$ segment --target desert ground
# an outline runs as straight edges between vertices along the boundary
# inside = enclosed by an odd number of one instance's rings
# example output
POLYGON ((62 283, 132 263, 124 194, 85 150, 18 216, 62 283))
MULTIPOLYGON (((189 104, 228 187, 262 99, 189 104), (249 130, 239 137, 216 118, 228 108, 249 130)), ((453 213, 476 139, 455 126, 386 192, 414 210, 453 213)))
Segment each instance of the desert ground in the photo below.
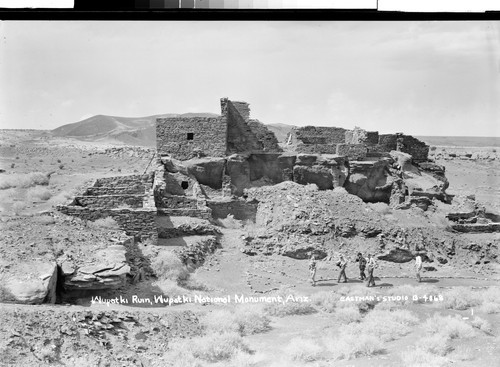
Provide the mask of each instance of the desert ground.
MULTIPOLYGON (((318 262, 317 284, 314 288, 309 281, 308 262, 273 253, 249 255, 242 251, 247 237, 262 235, 262 228, 230 217, 205 224, 218 228, 221 248, 207 256, 202 266, 188 271, 172 258, 173 251, 183 246, 183 242, 139 243, 138 248, 143 256, 151 261, 153 272, 137 282, 131 281, 121 288, 96 294, 81 294, 60 298, 58 304, 26 305, 0 303, 0 366, 56 365, 75 366, 484 366, 496 366, 500 357, 500 296, 499 233, 453 234, 445 231, 447 204, 437 202, 434 210, 425 212, 418 209, 392 210, 385 205, 350 202, 343 193, 339 205, 362 208, 357 219, 372 218, 408 229, 427 228, 429 235, 444 246, 452 236, 460 236, 460 243, 490 245, 488 253, 472 257, 465 251, 443 261, 434 260, 425 264, 422 283, 416 283, 412 263, 380 262, 375 272, 376 287, 368 288, 358 278, 359 272, 353 258, 358 251, 371 252, 376 240, 357 237, 344 239, 344 251, 352 253, 347 269, 348 283, 338 283, 335 260, 328 257, 318 262), (170 305, 163 303, 161 296, 179 300, 170 305)), ((113 141, 92 142, 52 136, 50 132, 29 130, 2 130, 0 136, 0 222, 2 229, 0 280, 20 261, 61 256, 85 257, 109 238, 121 236, 119 230, 100 224, 82 223, 56 211, 55 206, 69 201, 97 178, 142 173, 150 170, 155 148, 125 146, 113 141), (30 174, 39 172, 47 178, 37 183, 30 174)), ((436 163, 444 165, 450 185, 447 193, 459 196, 475 195, 476 201, 496 214, 500 213, 500 160, 494 147, 468 148, 467 155, 451 157, 443 152, 462 149, 455 147, 438 147, 434 150, 436 163), (473 158, 474 153, 492 155, 487 159, 473 158)), ((192 218, 179 218, 191 224, 192 218)))

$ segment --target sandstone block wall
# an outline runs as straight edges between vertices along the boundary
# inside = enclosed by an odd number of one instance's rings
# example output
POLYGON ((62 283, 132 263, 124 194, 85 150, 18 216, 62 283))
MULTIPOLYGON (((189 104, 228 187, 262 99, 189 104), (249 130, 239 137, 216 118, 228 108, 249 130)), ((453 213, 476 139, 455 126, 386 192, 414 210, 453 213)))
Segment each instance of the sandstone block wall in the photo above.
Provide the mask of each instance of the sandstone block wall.
POLYGON ((139 183, 152 185, 153 179, 153 174, 139 175, 134 175, 120 176, 101 178, 97 179, 92 187, 114 187, 135 186, 139 184, 139 183))
POLYGON ((336 152, 338 155, 347 157, 350 160, 362 160, 366 157, 367 153, 367 148, 365 144, 337 144, 337 148, 336 152))
POLYGON ((267 128, 264 124, 257 120, 247 120, 247 124, 250 128, 252 132, 256 137, 258 141, 262 144, 262 150, 266 152, 282 152, 282 148, 279 145, 279 143, 274 133, 267 128))
POLYGON ((174 209, 183 209, 181 208, 190 209, 198 209, 198 201, 196 198, 183 196, 162 196, 157 198, 156 199, 156 206, 161 208, 174 209))
POLYGON ((429 146, 423 142, 411 136, 407 135, 403 135, 403 139, 402 142, 403 146, 401 150, 406 153, 412 155, 414 161, 418 162, 422 162, 428 159, 429 150, 429 146))
POLYGON ((258 151, 263 150, 263 145, 257 138, 245 119, 240 114, 240 113, 232 101, 227 101, 227 120, 228 126, 227 136, 228 154, 252 151, 258 151))
POLYGON ((157 118, 156 125, 157 151, 159 155, 169 155, 176 159, 183 160, 187 160, 196 157, 200 155, 218 157, 222 157, 226 155, 227 147, 226 139, 227 135, 227 125, 226 116, 213 118, 207 117, 179 118, 181 117, 169 118, 157 118))
POLYGON ((145 190, 144 185, 140 184, 142 185, 128 186, 106 187, 93 187, 87 188, 83 195, 84 196, 89 196, 112 195, 135 195, 144 194, 145 190))
POLYGON ((133 208, 141 208, 143 205, 144 195, 103 195, 99 196, 76 196, 74 200, 74 205, 85 207, 98 208, 116 208, 126 206, 133 208))
POLYGON ((208 219, 212 218, 211 211, 207 206, 202 208, 195 209, 185 208, 157 208, 158 215, 175 216, 184 216, 200 218, 204 219, 208 219))
POLYGON ((119 225, 122 230, 126 232, 126 234, 139 238, 147 238, 145 237, 157 238, 157 232, 155 219, 157 214, 156 209, 152 208, 144 209, 116 209, 94 208, 75 206, 63 206, 61 205, 56 208, 62 213, 73 216, 78 217, 83 220, 94 221, 101 218, 110 217, 114 219, 119 225))

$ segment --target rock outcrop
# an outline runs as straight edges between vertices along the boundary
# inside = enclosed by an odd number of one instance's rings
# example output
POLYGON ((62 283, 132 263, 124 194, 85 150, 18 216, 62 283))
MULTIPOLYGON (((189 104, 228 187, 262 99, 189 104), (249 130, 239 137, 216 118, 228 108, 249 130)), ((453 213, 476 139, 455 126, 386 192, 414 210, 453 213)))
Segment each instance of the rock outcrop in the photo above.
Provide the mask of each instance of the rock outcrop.
POLYGON ((61 263, 62 274, 64 278, 64 288, 69 291, 74 290, 92 290, 111 289, 116 288, 124 284, 126 277, 131 271, 130 267, 127 263, 126 256, 126 247, 122 244, 115 244, 99 251, 94 255, 95 261, 92 263, 76 266, 70 261, 65 261, 61 263))
POLYGON ((27 304, 56 303, 57 265, 55 262, 39 262, 33 261, 20 263, 11 268, 7 274, 2 274, 3 284, 0 288, 1 302, 11 302, 27 304))

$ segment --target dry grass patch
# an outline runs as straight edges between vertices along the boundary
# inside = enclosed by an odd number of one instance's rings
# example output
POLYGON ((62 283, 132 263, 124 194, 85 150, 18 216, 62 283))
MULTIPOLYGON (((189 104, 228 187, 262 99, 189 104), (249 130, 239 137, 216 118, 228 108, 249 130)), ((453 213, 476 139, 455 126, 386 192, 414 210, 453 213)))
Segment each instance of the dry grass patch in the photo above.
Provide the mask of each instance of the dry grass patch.
POLYGON ((338 294, 332 292, 322 291, 312 295, 311 300, 314 307, 324 312, 331 313, 335 311, 339 298, 338 294))
POLYGON ((358 322, 361 320, 361 315, 359 311, 359 309, 356 305, 352 305, 348 307, 339 308, 336 310, 334 314, 335 320, 341 324, 347 324, 351 323, 358 322))
POLYGON ((383 353, 385 349, 383 343, 380 339, 373 335, 366 334, 355 332, 356 329, 351 329, 346 333, 342 333, 336 336, 329 336, 323 339, 323 340, 333 359, 337 360, 344 359, 352 359, 365 356, 370 356, 383 353))
POLYGON ((292 339, 284 349, 284 353, 286 354, 286 357, 293 361, 301 362, 305 362, 305 363, 317 361, 323 359, 324 349, 318 342, 312 339, 308 339, 303 337, 298 337, 292 339))
POLYGON ((479 306, 482 302, 482 297, 480 292, 474 291, 467 287, 455 287, 451 289, 444 292, 443 296, 444 298, 443 305, 445 308, 457 310, 466 310, 472 307, 479 306))
POLYGON ((401 356, 405 367, 439 367, 444 366, 448 363, 448 359, 444 357, 437 355, 423 349, 419 348, 412 348, 402 353, 401 356))
POLYGON ((34 172, 27 174, 20 174, 2 175, 0 178, 0 190, 18 187, 19 188, 26 188, 33 187, 39 185, 48 185, 51 177, 44 173, 40 172, 34 172))
POLYGON ((169 279, 177 282, 180 281, 185 281, 189 276, 189 271, 176 254, 172 252, 168 251, 160 251, 157 255, 151 262, 151 267, 157 277, 161 280, 165 279, 169 279))
POLYGON ((176 361, 174 366, 206 366, 207 362, 212 363, 225 361, 229 361, 239 353, 249 353, 250 351, 239 334, 232 332, 227 333, 214 333, 209 335, 201 336, 190 339, 176 340, 169 344, 169 349, 163 359, 166 361, 176 361))
POLYGON ((283 288, 273 294, 270 294, 270 296, 280 296, 284 302, 278 302, 268 303, 263 307, 267 315, 272 316, 282 317, 294 315, 304 315, 311 314, 317 312, 310 301, 302 301, 306 298, 304 298, 299 294, 291 292, 288 288, 283 288))
POLYGON ((49 200, 52 196, 51 192, 47 188, 38 186, 31 188, 27 191, 26 196, 29 201, 45 201, 49 200))
POLYGON ((265 314, 264 308, 259 305, 244 305, 235 308, 232 310, 225 309, 217 310, 207 313, 200 321, 206 328, 208 332, 238 332, 241 336, 261 333, 270 329, 270 320, 265 314))
POLYGON ((453 350, 453 348, 450 343, 450 339, 440 333, 429 335, 424 337, 417 342, 417 347, 427 352, 440 356, 444 356, 449 353, 453 350))
POLYGON ((453 316, 447 316, 445 317, 438 314, 434 314, 433 316, 426 320, 423 326, 426 331, 431 334, 435 334, 439 333, 450 339, 455 339, 468 338, 472 337, 476 334, 473 327, 467 323, 462 320, 459 316, 451 317, 453 316))

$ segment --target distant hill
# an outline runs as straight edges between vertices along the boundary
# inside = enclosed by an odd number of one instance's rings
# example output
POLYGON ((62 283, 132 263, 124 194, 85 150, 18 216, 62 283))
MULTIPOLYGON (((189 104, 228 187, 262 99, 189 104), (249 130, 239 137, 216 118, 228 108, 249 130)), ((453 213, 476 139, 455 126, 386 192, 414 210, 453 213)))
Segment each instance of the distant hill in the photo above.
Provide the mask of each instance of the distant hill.
POLYGON ((156 142, 155 122, 157 118, 178 117, 217 117, 218 115, 211 113, 186 113, 184 114, 165 114, 133 118, 102 115, 97 115, 78 122, 64 125, 52 130, 53 135, 64 137, 72 137, 84 140, 97 141, 116 141, 132 145, 155 146, 156 142))

